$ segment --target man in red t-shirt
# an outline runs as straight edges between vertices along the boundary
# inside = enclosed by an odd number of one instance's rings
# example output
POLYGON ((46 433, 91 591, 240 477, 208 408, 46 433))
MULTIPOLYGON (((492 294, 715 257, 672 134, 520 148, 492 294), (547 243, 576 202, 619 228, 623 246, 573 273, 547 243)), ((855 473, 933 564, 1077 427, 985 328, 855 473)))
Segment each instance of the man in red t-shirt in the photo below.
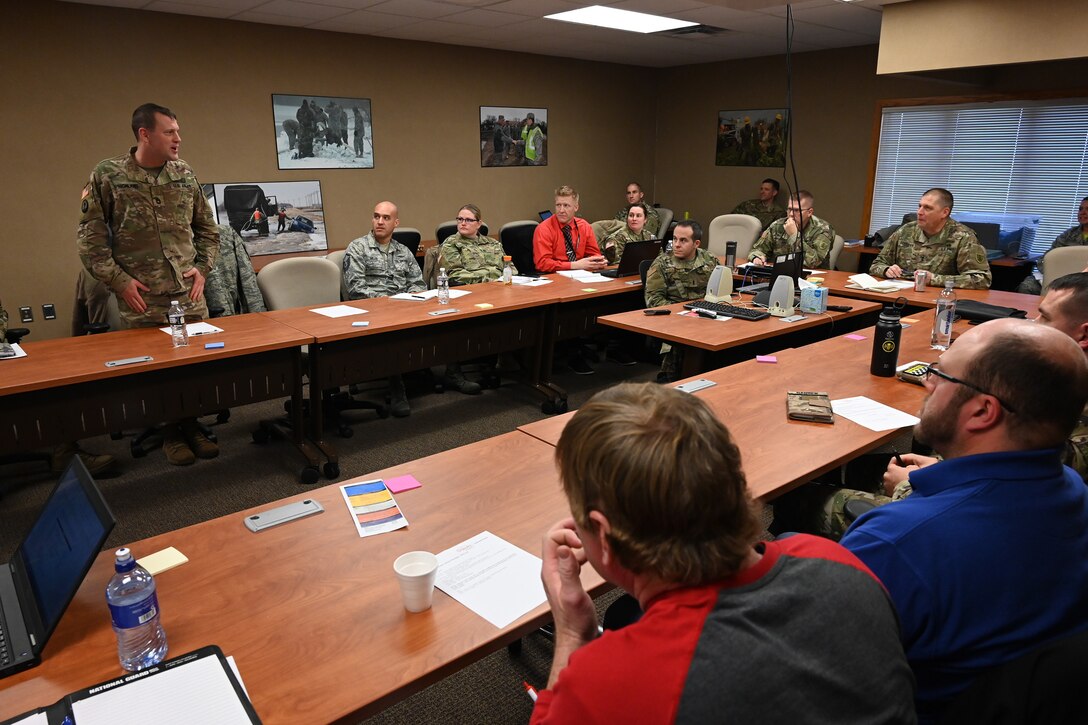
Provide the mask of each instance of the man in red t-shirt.
POLYGON ((570 419, 556 448, 556 461, 573 516, 556 524, 544 537, 542 579, 555 622, 554 658, 547 689, 539 693, 532 723, 817 722, 854 723, 914 723, 913 679, 900 642, 895 610, 879 581, 856 557, 834 542, 801 534, 773 542, 759 542, 760 529, 741 466, 740 453, 723 424, 697 396, 646 382, 616 386, 596 395, 570 419), (595 606, 581 584, 580 570, 587 561, 607 580, 627 590, 644 612, 636 623, 599 635, 595 606), (849 629, 828 625, 849 612, 849 629))

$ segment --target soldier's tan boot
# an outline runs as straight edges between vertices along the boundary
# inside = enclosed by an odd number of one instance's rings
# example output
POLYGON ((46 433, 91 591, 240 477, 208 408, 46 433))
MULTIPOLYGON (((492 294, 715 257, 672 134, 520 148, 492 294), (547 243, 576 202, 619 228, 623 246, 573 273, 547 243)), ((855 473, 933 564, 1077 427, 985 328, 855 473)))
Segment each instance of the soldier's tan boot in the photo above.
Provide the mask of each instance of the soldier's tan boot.
POLYGON ((163 450, 169 463, 180 466, 195 464, 196 456, 190 448, 177 424, 168 424, 163 430, 163 450))
POLYGON ((67 467, 72 457, 78 455, 91 475, 99 475, 114 468, 116 461, 112 455, 106 454, 95 454, 82 450, 76 442, 61 444, 55 447, 51 453, 50 468, 52 473, 57 474, 62 473, 67 467))
POLYGON ((198 425, 195 419, 186 419, 180 423, 182 432, 191 450, 197 458, 204 459, 211 459, 219 456, 219 449, 216 443, 207 438, 198 425))

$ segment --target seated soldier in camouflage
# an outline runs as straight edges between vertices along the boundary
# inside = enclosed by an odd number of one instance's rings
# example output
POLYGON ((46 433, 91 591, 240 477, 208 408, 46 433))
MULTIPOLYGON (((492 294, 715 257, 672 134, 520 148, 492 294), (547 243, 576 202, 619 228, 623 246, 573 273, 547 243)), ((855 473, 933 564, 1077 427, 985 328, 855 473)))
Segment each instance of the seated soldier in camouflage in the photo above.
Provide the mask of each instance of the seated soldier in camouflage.
POLYGON ((919 201, 917 221, 905 223, 889 238, 870 267, 870 273, 893 279, 912 276, 916 270, 928 270, 928 285, 942 287, 950 279, 955 287, 969 289, 988 289, 991 284, 991 273, 985 250, 978 241, 974 231, 950 218, 954 200, 951 192, 942 188, 934 188, 925 192, 919 201))
POLYGON ((652 235, 657 235, 660 230, 660 215, 656 208, 644 200, 645 195, 639 182, 630 182, 626 188, 626 192, 627 205, 616 214, 615 219, 619 221, 626 221, 631 204, 641 203, 645 205, 646 215, 645 229, 652 235))
POLYGON ((786 217, 786 210, 777 200, 777 196, 780 190, 780 184, 776 179, 766 178, 761 183, 758 198, 748 200, 740 203, 732 210, 731 214, 742 214, 752 216, 759 219, 763 231, 767 230, 772 222, 786 217))
MULTIPOLYGON (((661 254, 653 262, 647 273, 645 292, 646 306, 653 307, 704 298, 709 278, 720 261, 701 246, 703 230, 696 220, 682 220, 675 227, 671 254, 661 254)), ((678 352, 664 342, 661 347, 662 365, 658 377, 658 382, 667 382, 676 379, 679 368, 678 352)))
POLYGON ((599 246, 610 264, 619 263, 622 257, 623 251, 627 243, 634 241, 643 241, 655 238, 653 234, 646 228, 648 215, 646 205, 640 201, 629 205, 625 219, 625 226, 609 234, 599 241, 599 246))
POLYGON ((758 266, 773 265, 777 257, 804 249, 804 265, 811 268, 828 268, 831 248, 834 242, 835 232, 828 223, 814 215, 814 199, 811 193, 805 190, 801 190, 790 198, 786 217, 772 222, 755 243, 748 257, 749 262, 758 266))
MULTIPOLYGON (((425 288, 421 269, 414 256, 406 247, 392 238, 393 231, 399 224, 398 207, 391 202, 383 201, 375 206, 372 218, 372 229, 370 233, 349 243, 343 259, 343 273, 345 285, 350 299, 359 299, 391 296, 396 294, 422 292, 425 288)), ((410 413, 402 376, 394 375, 389 378, 391 393, 390 412, 397 417, 407 417, 410 413)))
MULTIPOLYGON (((904 454, 900 457, 902 464, 895 457, 890 461, 883 476, 884 495, 849 489, 839 489, 825 500, 817 532, 837 540, 844 534, 850 523, 846 519, 845 508, 850 501, 861 499, 879 506, 908 497, 913 492, 908 478, 912 471, 934 464, 941 459, 917 454, 904 454)), ((1058 329, 1071 337, 1088 354, 1088 271, 1063 276, 1051 282, 1038 308, 1037 323, 1058 329)), ((1086 408, 1066 443, 1061 462, 1076 470, 1088 484, 1088 408, 1086 408)))
MULTIPOLYGON (((500 242, 479 233, 482 222, 481 210, 475 205, 469 204, 461 207, 456 218, 458 232, 441 241, 439 266, 445 268, 450 280, 465 284, 495 281, 501 277, 504 267, 504 250, 500 242)), ((466 379, 458 361, 447 365, 443 382, 446 387, 455 389, 464 394, 475 395, 481 393, 481 386, 477 383, 466 379)), ((511 267, 516 275, 517 271, 511 262, 511 267)))

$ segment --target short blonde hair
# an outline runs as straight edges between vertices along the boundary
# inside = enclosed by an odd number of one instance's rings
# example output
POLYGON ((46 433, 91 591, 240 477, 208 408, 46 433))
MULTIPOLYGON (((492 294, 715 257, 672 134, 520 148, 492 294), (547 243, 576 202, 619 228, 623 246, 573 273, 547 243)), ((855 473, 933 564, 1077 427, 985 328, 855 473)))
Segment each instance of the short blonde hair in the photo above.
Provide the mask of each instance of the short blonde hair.
POLYGON ((650 573, 667 582, 691 586, 722 580, 738 571, 761 531, 742 468, 740 453, 727 429, 698 397, 664 386, 645 384, 621 384, 597 394, 575 414, 562 433, 555 453, 561 479, 574 518, 583 530, 596 531, 589 512, 600 511, 610 522, 608 541, 620 565, 636 573, 650 573))
POLYGON ((579 194, 574 188, 568 185, 562 185, 555 190, 554 197, 573 197, 576 203, 579 201, 579 194))

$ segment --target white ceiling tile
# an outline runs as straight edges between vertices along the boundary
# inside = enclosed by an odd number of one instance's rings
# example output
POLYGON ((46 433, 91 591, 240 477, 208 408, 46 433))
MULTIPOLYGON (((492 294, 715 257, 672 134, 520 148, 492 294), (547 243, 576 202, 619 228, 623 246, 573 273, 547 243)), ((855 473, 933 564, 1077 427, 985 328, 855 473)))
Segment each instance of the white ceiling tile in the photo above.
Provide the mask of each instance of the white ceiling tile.
POLYGON ((505 26, 525 21, 525 16, 502 12, 498 12, 488 9, 474 9, 449 17, 451 21, 461 24, 492 28, 505 26))
MULTIPOLYGON (((618 0, 620 1, 607 3, 610 6, 625 10, 672 17, 677 17, 676 13, 687 10, 699 9, 705 7, 705 3, 694 0, 618 0)), ((595 3, 587 1, 587 5, 595 3)))
POLYGON ((148 3, 148 0, 62 0, 65 2, 70 2, 74 4, 83 4, 118 7, 131 8, 141 8, 148 3))
POLYGON ((256 8, 248 10, 238 14, 237 19, 255 22, 281 23, 286 25, 297 24, 299 20, 306 21, 319 21, 345 14, 350 11, 345 9, 288 0, 272 0, 256 8), (293 23, 274 19, 281 18, 293 19, 293 23))
POLYGON ((353 10, 362 10, 374 6, 384 0, 300 0, 298 1, 314 4, 353 10))
POLYGON ((419 19, 429 19, 438 18, 458 13, 464 12, 466 8, 430 0, 387 0, 369 8, 374 12, 411 17, 419 19))
POLYGON ((307 27, 311 29, 351 33, 382 35, 387 30, 404 26, 417 22, 415 19, 402 16, 390 15, 371 12, 365 10, 353 12, 327 20, 309 24, 307 27))
POLYGON ((562 0, 506 0, 497 4, 489 6, 489 9, 504 12, 508 12, 538 18, 548 14, 567 11, 594 3, 591 2, 581 3, 569 2, 562 0))
POLYGON ((240 11, 234 8, 184 2, 156 1, 150 3, 143 9, 159 12, 220 18, 228 18, 240 11))

